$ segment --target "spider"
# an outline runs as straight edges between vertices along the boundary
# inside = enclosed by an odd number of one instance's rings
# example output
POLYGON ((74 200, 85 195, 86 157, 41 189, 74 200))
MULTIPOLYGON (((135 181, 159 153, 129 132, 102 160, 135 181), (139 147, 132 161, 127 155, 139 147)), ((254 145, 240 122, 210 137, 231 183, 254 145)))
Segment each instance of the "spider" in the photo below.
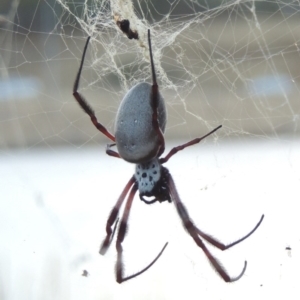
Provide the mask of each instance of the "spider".
POLYGON ((232 243, 226 245, 209 235, 205 233, 195 226, 179 196, 172 176, 167 168, 163 166, 169 159, 179 151, 198 143, 221 128, 221 125, 217 127, 205 135, 173 148, 165 157, 161 157, 165 149, 164 132, 166 124, 166 110, 163 98, 159 91, 157 82, 152 53, 150 31, 148 29, 148 39, 152 79, 152 86, 148 83, 140 83, 131 88, 122 101, 118 110, 115 125, 115 135, 111 134, 97 119, 93 110, 78 90, 82 69, 90 37, 87 38, 78 72, 73 86, 73 95, 81 107, 90 117, 92 122, 96 128, 114 143, 107 145, 106 152, 109 156, 121 158, 128 162, 136 164, 135 173, 129 180, 118 199, 109 216, 106 225, 106 237, 101 245, 99 253, 104 255, 112 242, 119 220, 118 215, 122 204, 127 196, 125 208, 118 229, 116 245, 117 254, 116 269, 116 282, 121 283, 136 277, 148 270, 160 257, 168 244, 167 242, 152 262, 142 270, 129 276, 124 276, 123 257, 123 250, 122 246, 127 230, 127 224, 131 207, 135 194, 139 190, 140 199, 147 204, 152 204, 156 202, 173 202, 185 228, 195 242, 203 251, 212 265, 225 282, 232 282, 241 278, 245 272, 247 264, 246 260, 240 274, 236 277, 230 277, 224 268, 205 246, 203 239, 207 242, 221 250, 226 250, 243 241, 255 232, 265 216, 263 214, 256 226, 247 235, 232 243), (117 147, 118 152, 111 149, 113 145, 117 147))

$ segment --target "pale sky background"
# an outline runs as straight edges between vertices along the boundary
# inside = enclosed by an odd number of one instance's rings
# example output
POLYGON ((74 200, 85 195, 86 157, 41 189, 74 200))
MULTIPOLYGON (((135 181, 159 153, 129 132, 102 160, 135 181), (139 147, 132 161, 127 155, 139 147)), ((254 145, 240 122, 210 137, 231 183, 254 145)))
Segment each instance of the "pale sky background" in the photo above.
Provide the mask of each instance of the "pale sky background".
MULTIPOLYGON (((123 188, 133 172, 133 165, 104 155, 104 148, 47 150, 26 152, 11 152, 1 156, 1 204, 0 295, 2 300, 31 299, 184 299, 299 299, 300 291, 298 271, 300 241, 299 234, 300 156, 300 144, 297 140, 249 142, 248 144, 219 139, 216 147, 212 139, 176 154, 166 165, 173 175, 180 195, 195 223, 203 230, 225 243, 233 241, 248 233, 255 225, 264 212, 265 218, 260 227, 249 239, 225 252, 209 247, 233 277, 242 270, 244 260, 248 260, 248 267, 243 278, 232 284, 224 283, 210 265, 201 250, 184 230, 172 204, 165 203, 148 206, 135 197, 129 221, 129 229, 124 245, 126 275, 137 271, 146 266, 157 254, 165 242, 169 240, 169 245, 155 265, 139 277, 119 285, 115 280, 114 271, 116 252, 114 242, 105 256, 98 255, 99 246, 105 236, 105 228, 107 217, 123 188), (89 277, 82 276, 83 270, 88 270, 89 277), (291 246, 291 252, 285 249, 291 246)), ((171 148, 167 141, 167 149, 171 148)))

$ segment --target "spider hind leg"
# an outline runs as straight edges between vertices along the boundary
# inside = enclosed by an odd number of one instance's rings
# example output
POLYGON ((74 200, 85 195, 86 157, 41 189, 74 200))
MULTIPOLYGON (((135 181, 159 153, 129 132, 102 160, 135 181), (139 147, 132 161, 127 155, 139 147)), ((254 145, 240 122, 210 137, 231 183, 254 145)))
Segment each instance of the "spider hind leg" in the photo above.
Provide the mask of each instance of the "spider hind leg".
POLYGON ((157 261, 164 251, 168 243, 166 243, 162 249, 152 262, 146 267, 140 271, 133 274, 129 276, 124 276, 124 272, 123 255, 122 256, 123 251, 122 242, 124 241, 127 230, 127 225, 129 214, 134 197, 136 192, 138 188, 136 182, 131 189, 127 200, 123 215, 121 220, 119 229, 117 237, 116 247, 117 251, 117 260, 115 268, 116 274, 116 279, 118 283, 121 283, 136 277, 140 275, 146 271, 157 261))
POLYGON ((185 228, 194 240, 197 245, 202 249, 209 261, 217 272, 223 279, 226 282, 233 282, 238 280, 244 275, 247 265, 247 261, 244 262, 244 266, 241 272, 238 276, 234 277, 230 277, 225 269, 217 259, 212 255, 203 242, 199 236, 214 246, 221 250, 225 250, 241 242, 247 238, 254 233, 261 223, 265 215, 263 215, 258 223, 252 231, 242 238, 228 245, 221 243, 212 237, 206 234, 196 227, 189 216, 188 212, 184 205, 181 201, 178 194, 175 184, 171 175, 169 173, 169 180, 168 180, 171 197, 174 202, 175 206, 185 228))

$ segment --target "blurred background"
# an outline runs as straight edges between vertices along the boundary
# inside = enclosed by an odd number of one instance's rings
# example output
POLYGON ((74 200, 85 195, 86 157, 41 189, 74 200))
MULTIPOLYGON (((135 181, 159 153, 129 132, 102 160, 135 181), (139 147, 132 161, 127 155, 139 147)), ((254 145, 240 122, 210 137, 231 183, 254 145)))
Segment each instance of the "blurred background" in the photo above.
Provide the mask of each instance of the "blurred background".
MULTIPOLYGON (((298 6, 291 2, 248 1, 234 4, 229 1, 213 1, 205 5, 200 0, 194 8, 184 1, 177 1, 172 5, 167 3, 154 10, 155 2, 145 3, 135 11, 144 28, 140 29, 142 40, 148 27, 152 27, 154 50, 161 90, 167 101, 169 116, 166 138, 190 138, 198 135, 199 130, 223 124, 222 134, 226 137, 260 137, 265 138, 299 134, 299 73, 299 58, 298 43, 300 34, 298 18, 298 6)), ((148 50, 140 46, 145 40, 139 43, 128 40, 117 27, 112 16, 112 4, 108 1, 59 2, 55 0, 47 1, 14 1, 1 2, 1 149, 23 149, 53 146, 78 146, 106 142, 98 134, 72 98, 72 89, 87 34, 94 38, 91 43, 81 80, 81 90, 95 109, 100 120, 113 132, 115 113, 122 98, 128 89, 140 80, 150 80, 148 62, 142 54, 148 55, 148 50)))
MULTIPOLYGON (((300 91, 300 6, 298 2, 287 0, 265 1, 140 1, 54 0, 5 0, 0 3, 0 230, 0 299, 156 299, 197 298, 202 295, 209 299, 249 298, 264 299, 273 295, 299 299, 299 288, 294 275, 299 266, 299 241, 297 207, 300 194, 300 91), (139 278, 120 286, 114 280, 115 246, 104 258, 97 253, 105 231, 106 218, 134 169, 129 163, 104 156, 107 139, 98 132, 72 96, 72 89, 87 36, 91 36, 80 84, 80 91, 95 110, 98 120, 112 132, 117 109, 125 93, 138 82, 151 80, 146 32, 151 29, 154 58, 160 90, 164 96, 168 111, 168 122, 165 134, 167 149, 202 135, 222 123, 222 129, 199 145, 176 155, 168 165, 175 179, 181 196, 197 225, 226 243, 242 236, 253 228, 263 212, 266 216, 262 226, 245 246, 239 246, 225 257, 224 265, 237 274, 246 256, 250 264, 244 279, 229 287, 221 281, 205 260, 204 256, 184 231, 174 209, 167 205, 145 206, 136 198, 136 208, 132 212, 125 263, 130 273, 140 269, 153 258, 167 239, 170 243, 168 250, 150 270, 139 278), (115 22, 127 18, 139 35, 140 40, 130 40, 121 32, 115 22)), ((222 263, 225 253, 216 253, 222 263)))

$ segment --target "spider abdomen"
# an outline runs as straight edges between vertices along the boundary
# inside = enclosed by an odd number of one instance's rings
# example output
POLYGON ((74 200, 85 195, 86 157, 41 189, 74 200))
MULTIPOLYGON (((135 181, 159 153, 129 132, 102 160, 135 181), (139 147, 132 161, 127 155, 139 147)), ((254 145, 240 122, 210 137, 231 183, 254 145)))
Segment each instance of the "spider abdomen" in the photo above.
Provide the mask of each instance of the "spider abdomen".
MULTIPOLYGON (((152 113, 151 100, 152 86, 148 83, 139 83, 130 89, 121 102, 117 115, 115 125, 115 138, 118 151, 121 157, 125 160, 132 163, 141 163, 149 161, 157 155, 159 148, 159 141, 157 133, 153 127, 152 120, 152 113)), ((158 93, 158 121, 161 131, 164 132, 167 118, 164 100, 160 93, 158 93)))

